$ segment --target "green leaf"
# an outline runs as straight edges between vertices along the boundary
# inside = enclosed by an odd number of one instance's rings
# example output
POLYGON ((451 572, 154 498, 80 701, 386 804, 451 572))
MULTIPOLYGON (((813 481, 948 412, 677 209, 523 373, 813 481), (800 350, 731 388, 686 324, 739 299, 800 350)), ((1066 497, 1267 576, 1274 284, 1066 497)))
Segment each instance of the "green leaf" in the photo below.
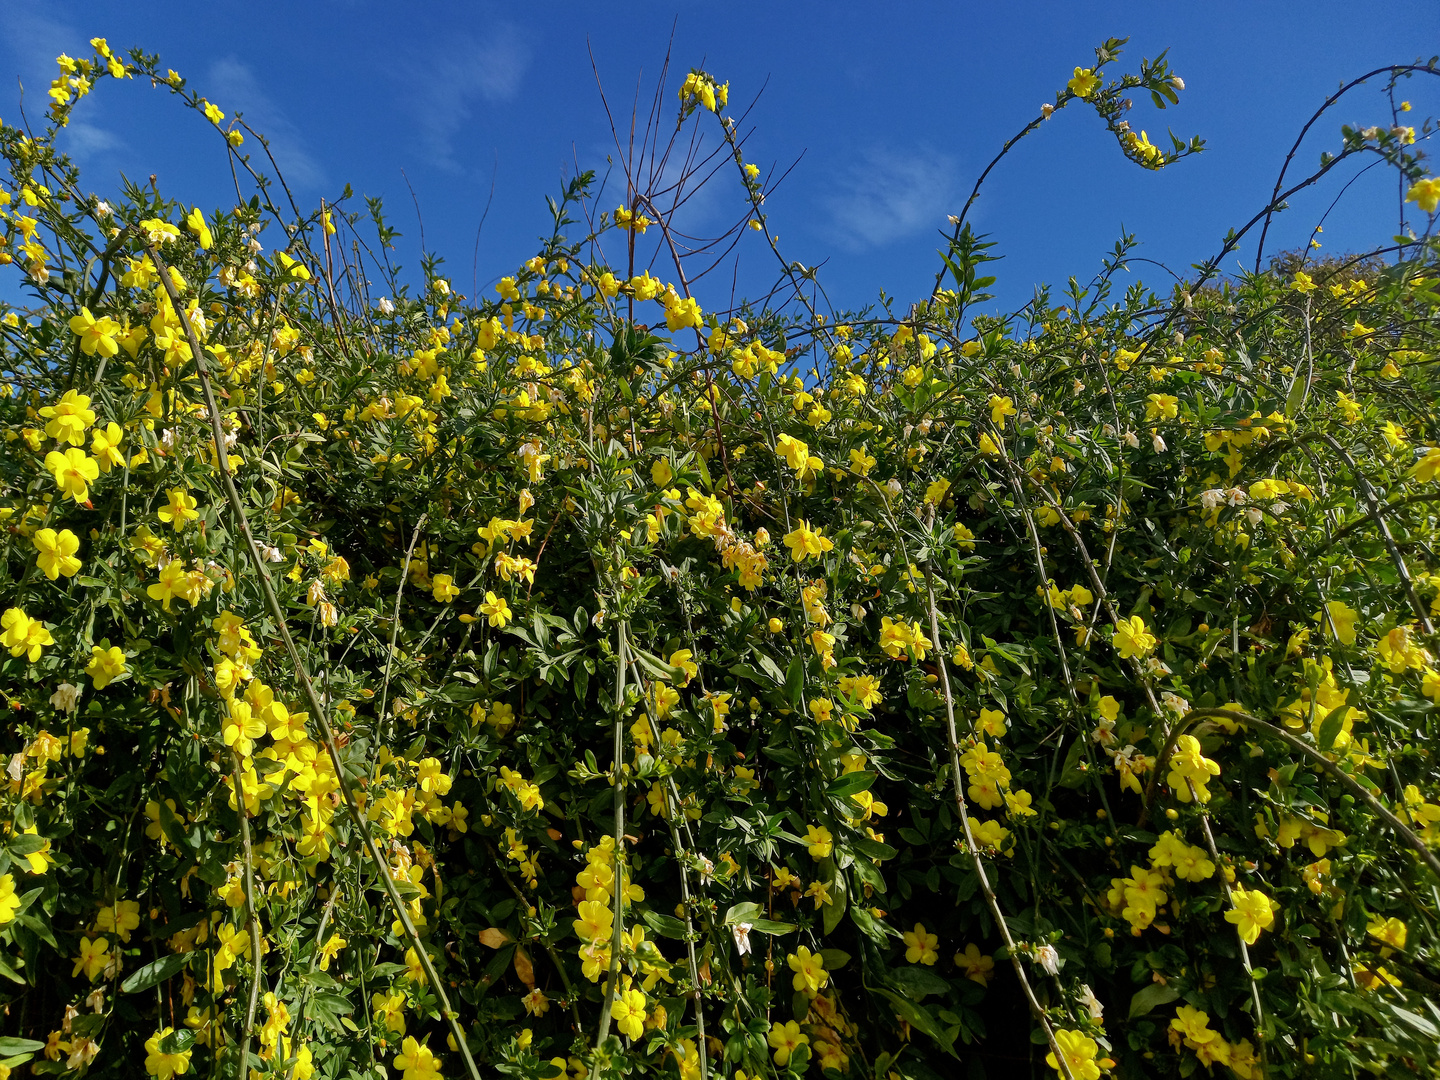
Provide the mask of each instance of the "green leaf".
POLYGON ((768 745, 761 748, 762 753, 779 764, 794 767, 799 765, 801 760, 796 752, 786 747, 768 745))
POLYGON ((800 654, 796 654, 792 659, 787 669, 785 678, 784 691, 787 700, 792 707, 798 705, 803 684, 805 669, 804 657, 800 654))
POLYGON ((845 799, 853 795, 866 791, 873 785, 877 778, 875 774, 862 771, 858 771, 845 774, 829 782, 826 789, 829 796, 841 799, 845 799))
POLYGON ((762 653, 757 653, 759 667, 761 672, 770 679, 778 686, 785 683, 786 676, 774 659, 762 653))
POLYGON ((1084 739, 1077 739, 1071 746, 1066 756, 1058 783, 1063 787, 1071 789, 1078 788, 1087 781, 1088 774, 1080 769, 1084 751, 1084 739))
POLYGON ((953 1037, 941 1028, 933 1016, 925 1009, 897 993, 878 987, 876 992, 883 996, 894 1006, 896 1013, 913 1027, 931 1038, 952 1056, 956 1056, 953 1037))
POLYGON ((1317 744, 1322 751, 1328 751, 1332 749, 1336 740, 1342 729, 1344 721, 1350 710, 1350 706, 1346 705, 1333 709, 1321 723, 1317 736, 1317 744))
POLYGON ((176 975, 188 966, 189 954, 170 954, 143 966, 130 974, 121 984, 121 993, 134 993, 148 990, 176 975))
POLYGON ((889 944, 884 924, 877 921, 862 905, 850 905, 850 917, 859 929, 870 939, 880 945, 885 946, 889 944))
POLYGON ((796 924, 775 921, 767 919, 756 919, 751 924, 752 930, 770 935, 781 935, 793 932, 797 929, 796 924))
POLYGON ((42 1051, 46 1044, 38 1041, 14 1037, 0 1037, 0 1058, 8 1057, 21 1054, 32 1054, 42 1051))
POLYGON ((645 908, 640 913, 642 919, 654 931, 666 937, 678 940, 684 940, 686 936, 686 928, 683 921, 672 916, 668 916, 645 908))
POLYGON ((1157 1007, 1173 1002, 1180 997, 1179 991, 1168 984, 1152 983, 1134 994, 1129 1007, 1128 1018, 1132 1020, 1147 1014, 1157 1007))
POLYGON ((852 845, 856 850, 871 858, 885 860, 894 858, 898 853, 896 849, 882 842, 873 840, 869 838, 857 838, 852 845))
POLYGON ((355 1005, 342 995, 330 993, 317 993, 310 1000, 309 1006, 310 1012, 337 1034, 342 1034, 344 1029, 341 1022, 344 1017, 354 1011, 355 1005))
POLYGON ((917 1001, 930 994, 946 994, 951 990, 951 984, 929 968, 921 965, 907 965, 889 972, 891 981, 909 997, 917 1001))
POLYGON ((160 1040, 159 1047, 162 1052, 168 1054, 180 1054, 190 1050, 194 1046, 195 1032, 187 1028, 182 1028, 172 1031, 160 1040))
POLYGON ((1390 1010, 1397 1019, 1407 1024, 1427 1038, 1433 1040, 1440 1039, 1440 1030, 1428 1020, 1421 1016, 1392 1006, 1390 1010))
POLYGON ((1307 379, 1301 372, 1297 370, 1287 397, 1285 411, 1286 418, 1293 421, 1298 415, 1305 401, 1309 384, 1307 379))
POLYGON ((761 917, 762 908, 754 902, 744 902, 733 905, 728 909, 724 918, 724 924, 731 925, 741 922, 748 922, 753 924, 756 919, 761 917))
POLYGON ((645 671, 653 678, 668 682, 677 682, 684 678, 684 672, 680 669, 669 664, 660 658, 637 647, 631 643, 631 652, 634 658, 645 671))
POLYGON ((8 843, 7 846, 12 855, 23 857, 34 853, 42 849, 47 841, 46 837, 37 834, 23 833, 13 837, 8 843))
POLYGON ((832 934, 839 924, 845 913, 848 900, 846 882, 843 872, 837 871, 833 881, 829 883, 831 896, 831 902, 823 907, 823 928, 826 935, 832 934))

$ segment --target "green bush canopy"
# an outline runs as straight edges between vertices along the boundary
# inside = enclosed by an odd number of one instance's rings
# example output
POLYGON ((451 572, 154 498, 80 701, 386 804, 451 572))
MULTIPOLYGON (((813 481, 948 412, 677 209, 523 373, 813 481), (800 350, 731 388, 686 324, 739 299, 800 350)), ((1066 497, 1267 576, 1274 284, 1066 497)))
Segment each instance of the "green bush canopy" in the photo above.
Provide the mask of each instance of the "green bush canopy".
MULTIPOLYGON (((264 141, 140 51, 122 58, 97 38, 90 59, 63 58, 44 132, 2 128, 4 263, 33 303, 0 316, 0 696, 0 1075, 310 1077, 934 1077, 1435 1076, 1440 1029, 1440 773, 1436 773, 1440 251, 1428 231, 1353 260, 1292 254, 1235 279, 1215 271, 1297 189, 1367 155, 1399 173, 1413 215, 1433 225, 1440 193, 1407 126, 1347 130, 1313 176, 1283 175, 1272 203, 1168 293, 1113 286, 1133 243, 1125 238, 1095 276, 1004 317, 984 317, 990 244, 954 217, 933 290, 909 306, 830 311, 811 269, 781 256, 762 206, 768 188, 725 115, 728 86, 696 70, 634 145, 623 206, 599 208, 587 173, 552 201, 554 232, 490 297, 463 297, 430 258, 413 288, 402 283, 379 201, 297 210, 267 164, 264 141), (87 93, 132 76, 174 96, 236 167, 237 205, 211 213, 132 184, 110 203, 91 195, 53 141, 87 93), (717 251, 678 235, 640 165, 664 155, 672 123, 678 138, 699 124, 721 143, 714 183, 734 184, 753 210, 726 239, 773 247, 781 283, 766 301, 714 310, 690 282, 717 251)), ((1183 86, 1162 59, 1118 75, 1110 41, 1022 134, 1067 109, 1094 109, 1137 167, 1168 168, 1201 144, 1154 145, 1123 119, 1131 94, 1173 104, 1183 86)), ((1434 70, 1402 65, 1369 76, 1397 88, 1434 70)))

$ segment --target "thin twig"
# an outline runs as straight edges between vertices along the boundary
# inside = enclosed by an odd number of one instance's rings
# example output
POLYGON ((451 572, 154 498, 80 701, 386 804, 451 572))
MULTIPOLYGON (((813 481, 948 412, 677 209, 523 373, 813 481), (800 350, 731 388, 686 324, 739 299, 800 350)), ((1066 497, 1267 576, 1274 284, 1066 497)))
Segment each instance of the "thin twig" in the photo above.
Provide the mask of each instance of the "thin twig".
POLYGON ((261 974, 261 942, 258 912, 255 900, 253 854, 243 788, 240 756, 232 748, 234 791, 242 850, 243 888, 250 942, 252 971, 245 1019, 239 1051, 238 1076, 248 1076, 249 1055, 258 1000, 261 974))
MULTIPOLYGON (((285 616, 229 468, 228 456, 223 452, 225 433, 198 338, 190 321, 181 314, 180 321, 185 328, 208 411, 216 450, 216 458, 225 494, 241 530, 267 606, 312 714, 316 718, 350 817, 363 840, 406 937, 414 948, 472 1080, 480 1080, 480 1073, 469 1050, 467 1038, 413 922, 357 802, 325 710, 285 620, 285 616)), ((168 269, 153 245, 146 245, 176 313, 181 312, 180 299, 168 269)))
POLYGON ((615 697, 615 717, 613 725, 614 751, 612 783, 614 787, 613 920, 610 963, 595 1050, 596 1056, 591 1073, 592 1080, 599 1075, 600 1052, 608 1037, 614 1000, 618 992, 620 960, 623 942, 623 908, 624 890, 623 881, 624 809, 623 713, 626 679, 626 626, 623 619, 617 623, 617 667, 615 697))
POLYGON ((383 723, 384 719, 391 671, 391 663, 394 655, 398 632, 401 601, 405 584, 407 580, 412 556, 421 531, 427 519, 428 514, 422 513, 414 529, 401 572, 392 617, 392 631, 383 674, 379 708, 376 714, 378 722, 383 723))
POLYGON ((1023 963, 995 893, 988 879, 978 845, 975 840, 962 787, 962 774, 951 687, 939 631, 931 562, 927 556, 924 565, 932 646, 935 651, 946 710, 948 747, 950 754, 954 796, 966 844, 971 856, 983 895, 1004 941, 1031 1014, 1042 1028, 1061 1075, 1066 1080, 1075 1080, 1067 1059, 1060 1047, 1045 1011, 1037 999, 1026 974, 1023 963))

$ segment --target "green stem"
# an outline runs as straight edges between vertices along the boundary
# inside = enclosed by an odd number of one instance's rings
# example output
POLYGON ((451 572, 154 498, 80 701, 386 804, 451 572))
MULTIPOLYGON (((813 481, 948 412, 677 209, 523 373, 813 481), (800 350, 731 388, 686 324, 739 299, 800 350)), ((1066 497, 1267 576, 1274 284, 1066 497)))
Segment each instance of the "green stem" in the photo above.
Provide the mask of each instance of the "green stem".
POLYGON ((924 565, 932 646, 935 651, 946 710, 948 744, 955 801, 967 847, 970 853, 983 895, 1004 941, 1013 967, 1032 1015, 1042 1028, 1061 1075, 1066 1080, 1076 1080, 1058 1043, 1053 1029, 1030 984, 1014 940, 984 868, 984 864, 974 837, 961 784, 962 772, 949 674, 940 637, 930 561, 927 556, 924 565))
POLYGON ((614 1000, 618 992, 620 960, 623 942, 623 915, 624 879, 623 858, 625 798, 624 794, 623 723, 626 676, 626 624, 622 619, 617 626, 617 666, 615 696, 615 716, 613 724, 614 847, 613 854, 613 893, 614 913, 610 962, 596 1045, 596 1057, 591 1074, 592 1080, 599 1073, 599 1052, 608 1038, 614 1000))
POLYGON ((237 1076, 248 1076, 249 1057, 259 994, 261 971, 261 941, 258 916, 254 892, 253 853, 244 796, 240 756, 232 748, 234 793, 242 848, 243 870, 243 888, 250 943, 252 968, 247 1009, 239 1051, 239 1066, 237 1076))
POLYGON ((329 722, 329 718, 286 623, 285 616, 234 481, 224 449, 224 429, 199 342, 190 321, 183 316, 179 297, 167 268, 153 245, 147 245, 161 280, 187 334, 210 419, 217 463, 228 502, 241 530, 268 609, 311 712, 316 720, 346 805, 348 815, 359 832, 406 937, 416 953, 472 1080, 480 1080, 480 1074, 469 1049, 465 1034, 443 988, 443 984, 419 936, 356 799, 329 722))

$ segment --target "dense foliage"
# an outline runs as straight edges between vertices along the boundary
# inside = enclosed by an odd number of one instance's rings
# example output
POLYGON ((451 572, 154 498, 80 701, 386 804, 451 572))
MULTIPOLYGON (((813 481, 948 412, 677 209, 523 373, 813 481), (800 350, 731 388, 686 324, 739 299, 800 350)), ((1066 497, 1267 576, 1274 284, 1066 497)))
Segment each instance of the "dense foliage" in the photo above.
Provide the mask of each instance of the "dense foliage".
MULTIPOLYGON (((1437 720, 1440 267, 1429 234, 1362 265, 1305 261, 1238 279, 1113 292, 1125 242, 1094 280, 1004 319, 980 317, 988 247, 957 219, 935 292, 906 311, 824 312, 807 268, 785 262, 776 302, 711 313, 686 283, 687 254, 637 174, 626 206, 601 214, 582 175, 554 205, 555 233, 490 299, 466 300, 429 260, 420 289, 401 285, 381 209, 282 213, 239 125, 140 52, 122 59, 97 38, 91 59, 62 58, 47 131, 3 129, 5 262, 35 300, 0 317, 0 594, 6 785, 0 789, 0 1072, 358 1077, 658 1075, 932 1077, 1015 1073, 1074 1077, 1434 1075, 1440 1025, 1437 720), (210 122, 255 194, 211 215, 136 185, 109 204, 88 193, 52 139, 97 80, 146 77, 210 122)), ((1165 167, 1200 144, 1159 149, 1124 121, 1128 93, 1173 103, 1182 85, 1161 60, 1109 79, 1113 41, 1043 111, 1093 106, 1140 167, 1165 167)), ((708 124, 767 244, 763 180, 724 113, 727 88, 694 71, 681 88, 680 126, 708 124)), ((1378 155, 1402 173, 1415 210, 1433 224, 1440 183, 1422 171, 1410 128, 1347 130, 1337 156, 1378 155)))

